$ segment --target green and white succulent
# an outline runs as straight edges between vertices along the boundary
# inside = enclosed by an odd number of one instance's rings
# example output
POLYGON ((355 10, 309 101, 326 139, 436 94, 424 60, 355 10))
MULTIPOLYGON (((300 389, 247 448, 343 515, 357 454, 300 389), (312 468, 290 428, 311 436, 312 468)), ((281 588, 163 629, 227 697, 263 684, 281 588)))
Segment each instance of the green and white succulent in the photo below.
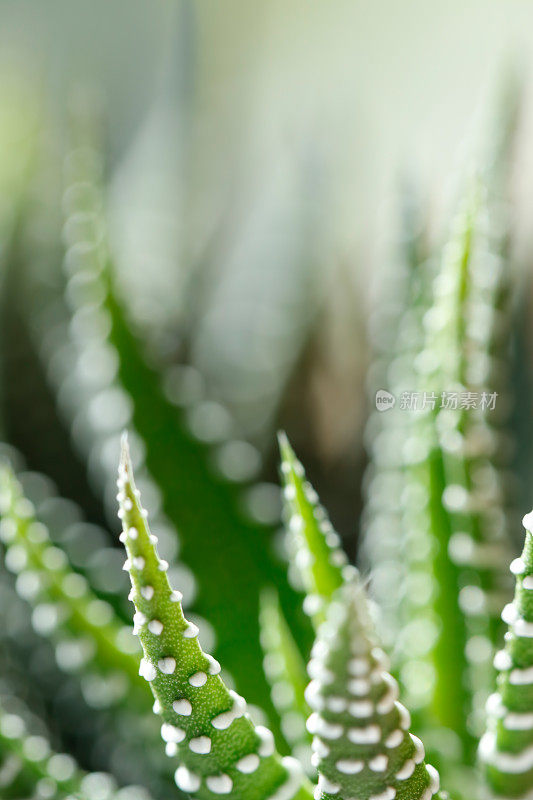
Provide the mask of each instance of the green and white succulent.
MULTIPOLYGON (((167 577, 168 563, 160 558, 134 480, 127 439, 123 438, 118 483, 119 516, 123 526, 121 537, 129 554, 125 565, 131 576, 135 629, 144 650, 139 673, 150 683, 155 699, 154 711, 162 718, 161 732, 169 756, 178 760, 175 778, 179 788, 201 799, 224 794, 240 800, 251 798, 301 800, 312 795, 299 762, 292 758, 281 759, 276 753, 273 734, 266 728, 254 725, 247 711, 246 701, 223 683, 220 664, 202 650, 198 640, 199 628, 184 617, 180 592, 172 588, 167 577)), ((313 679, 305 694, 313 711, 306 725, 313 738, 314 764, 320 775, 314 795, 317 800, 360 797, 364 800, 403 798, 430 799, 439 791, 439 778, 434 768, 425 766, 422 742, 408 734, 409 714, 398 702, 398 685, 385 671, 384 658, 371 630, 364 591, 357 578, 343 579, 343 585, 331 594, 326 621, 321 625, 308 670, 313 679)), ((304 526, 317 524, 306 513, 319 507, 303 480, 287 441, 283 439, 287 481, 296 490, 287 494, 298 503, 304 526)), ((309 553, 319 552, 325 535, 322 528, 310 542, 309 553)), ((313 584, 322 587, 315 570, 313 584)))
MULTIPOLYGON (((158 319, 147 334, 140 320, 144 297, 123 297, 128 263, 108 235, 105 160, 87 131, 96 127, 89 117, 75 124, 74 146, 64 161, 65 186, 43 178, 33 116, 24 101, 21 117, 0 119, 0 140, 28 117, 30 132, 12 164, 0 163, 0 261, 4 336, 0 463, 0 793, 7 800, 130 800, 136 797, 251 800, 496 800, 533 797, 533 627, 533 535, 528 514, 523 557, 512 560, 511 370, 514 321, 512 255, 507 184, 514 111, 509 115, 483 174, 465 194, 443 253, 414 226, 406 234, 404 278, 390 285, 392 306, 375 309, 373 329, 385 326, 387 336, 373 336, 376 350, 368 385, 396 395, 396 409, 371 413, 366 434, 369 458, 358 572, 344 537, 339 536, 285 434, 280 434, 281 488, 274 483, 269 450, 283 418, 283 394, 306 343, 320 304, 315 269, 320 230, 297 234, 273 199, 267 201, 256 242, 253 218, 242 250, 210 254, 214 262, 233 266, 200 300, 207 311, 236 301, 240 285, 251 280, 250 301, 225 327, 223 317, 196 322, 185 310, 213 265, 197 276, 185 263, 174 332, 158 319), (269 285, 263 245, 252 270, 240 279, 248 258, 278 229, 281 215, 285 228, 277 247, 278 295, 250 276, 259 275, 269 285), (271 318, 285 304, 294 311, 275 337, 259 317, 271 318), (245 333, 244 361, 226 369, 245 333), (25 705, 44 721, 33 735, 25 705), (407 408, 411 390, 424 400, 424 409, 407 408), (116 524, 117 501, 123 529, 118 538, 105 522, 116 524), (31 472, 25 470, 10 443, 22 449, 31 472), (518 583, 512 604, 507 563, 518 583), (476 408, 468 405, 474 393, 486 401, 476 408), (286 264, 298 265, 283 286, 286 264)), ((124 193, 116 193, 122 218, 133 227, 124 193)), ((169 259, 182 247, 169 239, 163 251, 169 259)), ((147 226, 138 241, 151 241, 147 226)))
POLYGON ((119 788, 112 776, 102 773, 85 773, 70 754, 54 752, 47 736, 28 729, 27 718, 31 716, 18 700, 11 709, 13 697, 0 698, 0 789, 3 798, 29 797, 44 800, 56 798, 63 800, 93 800, 94 796, 106 800, 150 800, 150 795, 143 787, 137 786, 119 788))
POLYGON ((313 759, 319 773, 318 789, 315 796, 321 800, 330 800, 334 797, 373 800, 427 800, 439 796, 440 777, 434 768, 424 763, 425 754, 422 742, 410 733, 410 714, 398 700, 399 694, 398 684, 388 671, 387 657, 378 644, 371 620, 368 605, 360 579, 354 579, 338 590, 328 608, 327 620, 323 625, 312 651, 308 669, 312 680, 305 693, 314 711, 307 725, 313 736, 313 759))
POLYGON ((124 437, 118 483, 119 514, 123 525, 122 539, 128 554, 126 565, 131 577, 132 589, 131 598, 135 606, 134 628, 142 644, 144 654, 139 672, 151 686, 155 699, 155 711, 162 719, 161 732, 168 756, 180 760, 174 776, 179 789, 203 799, 224 794, 235 798, 265 800, 304 800, 312 795, 300 766, 294 759, 281 759, 275 749, 273 734, 266 727, 254 725, 247 711, 246 700, 226 686, 221 676, 221 664, 200 648, 198 627, 184 616, 180 592, 172 588, 167 577, 168 563, 159 558, 156 547, 157 539, 148 527, 146 510, 141 506, 140 495, 135 486, 128 445, 124 437))
POLYGON ((479 749, 481 760, 485 764, 488 782, 496 796, 519 797, 530 797, 533 783, 533 567, 533 514, 524 516, 525 542, 522 555, 511 563, 510 569, 516 580, 515 600, 504 607, 502 619, 508 626, 504 647, 495 654, 494 665, 498 673, 497 691, 490 696, 487 705, 489 728, 481 740, 479 749))

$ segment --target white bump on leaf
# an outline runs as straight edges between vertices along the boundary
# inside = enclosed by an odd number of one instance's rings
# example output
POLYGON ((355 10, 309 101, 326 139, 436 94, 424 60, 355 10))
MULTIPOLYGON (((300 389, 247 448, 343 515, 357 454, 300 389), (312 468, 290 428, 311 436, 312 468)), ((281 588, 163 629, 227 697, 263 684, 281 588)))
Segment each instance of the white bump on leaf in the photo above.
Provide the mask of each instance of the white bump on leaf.
POLYGON ((255 730, 261 740, 258 749, 258 754, 262 757, 268 757, 273 754, 275 747, 273 734, 269 729, 263 726, 256 726, 255 730))
POLYGON ((206 777, 206 785, 210 791, 216 794, 228 794, 232 791, 233 783, 230 777, 224 773, 220 775, 210 776, 206 777))
POLYGON ((191 751, 197 754, 209 754, 211 750, 211 739, 206 736, 200 736, 194 738, 189 741, 189 747, 191 751))
POLYGON ((176 660, 172 657, 166 657, 158 660, 158 666, 160 671, 165 674, 173 674, 175 670, 176 666, 176 660))
POLYGON ((199 628, 193 623, 189 622, 186 628, 182 631, 182 635, 186 638, 193 638, 197 636, 199 632, 199 628))
POLYGON ((185 731, 179 728, 168 723, 164 723, 161 727, 161 733, 162 739, 166 742, 170 742, 179 743, 184 740, 186 735, 185 731))
POLYGON ((153 619, 148 624, 148 630, 155 635, 159 636, 163 630, 163 624, 158 620, 153 619))
POLYGON ((236 764, 237 770, 244 774, 250 774, 254 772, 258 768, 260 764, 260 760, 258 755, 252 753, 245 756, 239 760, 236 764))
POLYGON ((180 766, 175 773, 175 781, 179 789, 187 793, 197 792, 201 784, 200 777, 184 766, 180 766))
POLYGON ((208 659, 209 663, 208 671, 210 675, 218 675, 221 671, 221 666, 219 662, 215 658, 208 654, 206 654, 206 658, 208 659))
POLYGON ((173 709, 178 715, 185 716, 190 716, 192 712, 192 706, 189 700, 182 698, 184 699, 177 700, 173 702, 173 709))
POLYGON ((139 674, 140 675, 146 679, 144 680, 150 681, 154 680, 157 674, 155 668, 146 658, 142 658, 140 663, 139 674))
POLYGON ((201 687, 205 684, 207 680, 207 676, 205 672, 200 671, 195 673, 189 677, 189 682, 191 686, 197 687, 201 687))

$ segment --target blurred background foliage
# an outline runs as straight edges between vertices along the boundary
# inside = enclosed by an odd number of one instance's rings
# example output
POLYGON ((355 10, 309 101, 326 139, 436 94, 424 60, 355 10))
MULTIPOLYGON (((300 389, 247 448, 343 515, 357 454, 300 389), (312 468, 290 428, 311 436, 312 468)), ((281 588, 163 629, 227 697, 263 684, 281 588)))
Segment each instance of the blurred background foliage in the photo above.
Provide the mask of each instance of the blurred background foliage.
MULTIPOLYGON (((405 272, 419 263, 432 276, 466 166, 490 167, 499 136, 504 140, 504 175, 491 177, 513 208, 506 253, 512 276, 514 351, 507 388, 516 401, 510 416, 516 507, 529 509, 532 435, 531 334, 529 318, 532 182, 530 49, 533 14, 529 3, 408 3, 298 2, 211 3, 175 2, 4 2, 0 3, 0 217, 2 301, 2 437, 21 451, 27 467, 52 477, 59 490, 34 475, 22 483, 54 539, 67 552, 71 565, 124 623, 130 615, 115 533, 114 473, 119 429, 130 426, 144 497, 169 562, 179 560, 174 580, 202 621, 203 636, 217 638, 238 687, 275 719, 265 683, 253 670, 260 662, 257 616, 260 583, 278 582, 283 609, 305 650, 311 636, 294 593, 281 579, 276 429, 285 429, 341 536, 351 562, 355 560, 367 462, 377 432, 372 392, 385 376, 405 310, 405 272), (215 592, 217 575, 230 576, 232 563, 242 567, 234 584, 215 592), (112 323, 90 315, 91 304, 104 308, 112 323), (217 557, 208 565, 204 549, 215 542, 217 557), (229 609, 243 622, 234 638, 229 609), (193 479, 189 507, 183 501, 190 475, 193 479), (250 642, 249 660, 241 659, 243 639, 250 642), (253 606, 239 605, 240 589, 253 606)), ((166 791, 164 779, 147 780, 142 761, 133 775, 127 716, 115 718, 123 748, 108 749, 115 698, 105 696, 109 683, 60 678, 63 690, 57 695, 57 654, 32 631, 23 602, 6 581, 6 674, 16 684, 28 662, 37 683, 22 693, 87 768, 110 769, 123 780, 147 781, 155 795, 166 791), (77 709, 89 706, 81 732, 77 709)), ((429 303, 427 286, 415 286, 420 318, 429 303)), ((297 741, 300 733, 279 729, 277 738, 297 741)), ((263 615, 276 616, 272 597, 263 615)))
MULTIPOLYGON (((189 329, 185 346, 204 371, 214 391, 234 406, 248 432, 257 437, 275 412, 289 376, 305 387, 306 424, 299 440, 313 439, 322 464, 334 473, 334 483, 352 467, 344 495, 353 506, 338 523, 344 532, 355 516, 352 490, 357 465, 353 455, 364 417, 360 390, 366 357, 364 314, 371 276, 392 256, 398 224, 398 187, 406 172, 429 210, 431 232, 439 231, 455 186, 449 177, 478 136, 501 71, 515 56, 527 58, 528 3, 455 4, 429 9, 420 1, 405 4, 315 3, 204 4, 165 2, 104 4, 3 2, 2 9, 2 60, 31 77, 35 74, 60 113, 80 84, 99 94, 104 110, 114 240, 125 281, 143 290, 129 296, 135 311, 153 327, 189 329), (260 303, 265 317, 288 305, 297 313, 282 315, 297 354, 280 356, 269 323, 260 345, 255 303, 260 303), (270 377, 262 383, 250 361, 258 355, 270 377), (253 392, 262 399, 261 421, 253 408, 253 392), (255 373, 256 380, 240 380, 245 369, 255 373), (193 298, 179 288, 193 282, 193 298), (312 253, 296 253, 303 241, 312 253), (315 292, 314 302, 298 300, 315 292), (254 328, 250 339, 238 333, 254 328)), ((520 242, 527 242, 528 181, 522 168, 517 181, 521 212, 520 242)), ((291 413, 290 397, 282 405, 286 416, 291 413)), ((521 165, 531 157, 522 151, 521 165)))
MULTIPOLYGON (((101 105, 104 122, 111 235, 129 306, 167 355, 183 354, 202 370, 211 392, 230 406, 246 436, 267 451, 272 449, 272 429, 281 422, 291 433, 343 534, 353 533, 358 503, 356 491, 362 469, 361 432, 366 411, 362 385, 367 359, 365 314, 383 264, 394 259, 401 228, 398 199, 406 182, 415 189, 430 237, 439 240, 455 190, 454 171, 478 145, 501 74, 516 57, 526 60, 529 11, 526 3, 458 4, 432 9, 413 1, 397 9, 392 4, 316 3, 197 4, 184 2, 130 3, 86 3, 1 3, 4 74, 38 78, 38 92, 61 118, 83 87, 101 105)), ((517 244, 527 253, 529 243, 528 200, 527 112, 521 130, 520 170, 514 185, 519 200, 517 244)))

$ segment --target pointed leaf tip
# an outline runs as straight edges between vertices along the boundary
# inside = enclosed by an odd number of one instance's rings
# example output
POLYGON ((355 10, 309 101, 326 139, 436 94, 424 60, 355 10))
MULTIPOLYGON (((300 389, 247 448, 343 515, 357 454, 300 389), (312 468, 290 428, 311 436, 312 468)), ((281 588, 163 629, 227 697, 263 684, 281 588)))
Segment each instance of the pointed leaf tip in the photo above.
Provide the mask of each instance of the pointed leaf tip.
POLYGON ((260 727, 255 727, 247 713, 246 701, 227 687, 220 676, 221 666, 213 657, 203 651, 198 640, 199 629, 185 617, 181 603, 181 594, 171 588, 166 572, 168 564, 159 558, 156 545, 157 539, 150 531, 146 512, 141 505, 140 494, 135 488, 128 450, 125 441, 119 473, 119 514, 123 528, 121 539, 125 545, 128 557, 125 566, 130 575, 132 590, 130 597, 135 606, 134 630, 144 648, 139 673, 149 683, 156 700, 155 708, 162 720, 161 735, 166 744, 167 755, 178 758, 175 778, 178 788, 193 795, 198 800, 209 800, 215 794, 229 795, 247 800, 271 800, 279 795, 288 800, 311 800, 311 792, 302 771, 294 772, 291 761, 280 757, 275 751, 272 733, 260 727))
POLYGON ((281 468, 284 501, 287 524, 287 542, 294 566, 292 576, 297 584, 303 588, 307 595, 303 608, 312 618, 316 627, 324 620, 324 611, 334 591, 342 584, 353 568, 349 567, 347 558, 342 548, 341 541, 334 529, 315 491, 306 478, 304 468, 293 451, 284 433, 280 431, 279 438, 282 461, 281 468))
POLYGON ((290 446, 289 441, 287 435, 285 431, 280 429, 277 433, 277 436, 280 449, 282 449, 285 447, 290 446))
POLYGON ((124 472, 132 478, 131 458, 129 442, 128 430, 123 430, 121 437, 121 451, 119 467, 119 472, 124 472))

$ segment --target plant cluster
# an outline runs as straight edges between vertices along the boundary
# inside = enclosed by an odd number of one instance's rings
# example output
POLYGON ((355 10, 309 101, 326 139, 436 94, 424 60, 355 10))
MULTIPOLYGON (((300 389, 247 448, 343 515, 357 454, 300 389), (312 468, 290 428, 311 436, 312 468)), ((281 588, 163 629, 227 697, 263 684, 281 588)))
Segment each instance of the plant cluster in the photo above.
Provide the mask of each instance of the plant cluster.
POLYGON ((462 800, 533 797, 533 522, 527 514, 524 553, 515 559, 509 381, 513 352, 512 254, 507 187, 515 105, 480 174, 468 181, 441 255, 413 232, 392 289, 393 299, 376 308, 375 361, 369 378, 370 395, 386 390, 396 398, 395 408, 370 413, 367 430, 369 459, 358 571, 354 566, 285 434, 280 434, 283 529, 280 536, 277 487, 260 480, 262 453, 237 434, 233 418, 217 397, 209 397, 196 367, 166 360, 151 348, 122 295, 109 239, 103 159, 85 119, 73 126, 73 144, 64 161, 61 203, 43 179, 41 157, 28 145, 0 181, 0 190, 11 203, 9 215, 0 207, 4 323, 0 484, 0 796, 7 799, 144 800, 175 797, 246 800, 462 800), (123 527, 119 538, 106 530, 116 524, 116 508, 123 527))

